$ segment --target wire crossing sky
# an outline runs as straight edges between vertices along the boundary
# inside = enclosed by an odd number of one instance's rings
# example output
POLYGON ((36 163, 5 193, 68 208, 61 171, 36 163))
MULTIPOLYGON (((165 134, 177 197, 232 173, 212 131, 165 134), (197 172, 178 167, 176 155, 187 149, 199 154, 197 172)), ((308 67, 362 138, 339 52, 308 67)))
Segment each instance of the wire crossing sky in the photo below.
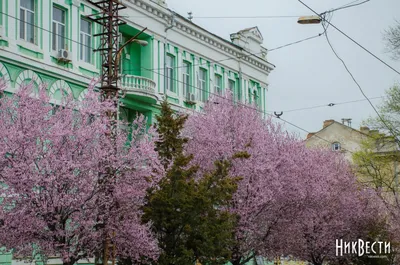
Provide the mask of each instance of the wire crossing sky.
MULTIPOLYGON (((241 2, 225 0, 213 1, 209 0, 193 1, 167 0, 168 7, 186 17, 188 12, 192 12, 193 22, 216 34, 229 40, 229 35, 247 27, 258 26, 264 38, 263 46, 270 50, 268 60, 277 67, 271 72, 268 80, 267 109, 272 111, 291 110, 338 102, 346 102, 360 99, 360 93, 353 81, 331 50, 325 38, 318 37, 273 51, 277 47, 320 34, 324 31, 321 25, 299 25, 296 17, 269 19, 260 17, 275 16, 309 16, 314 14, 299 2, 291 0, 248 0, 244 6, 241 2), (221 17, 220 19, 200 19, 196 17, 221 17), (237 17, 233 19, 226 19, 222 17, 237 17), (253 17, 244 19, 238 17, 253 17)), ((396 0, 379 1, 375 0, 366 1, 336 0, 303 0, 319 14, 335 9, 331 23, 395 69, 400 70, 400 62, 391 60, 390 54, 386 53, 381 34, 400 17, 400 1, 396 0)), ((384 92, 400 80, 400 75, 390 69, 367 53, 331 26, 328 29, 329 39, 363 89, 368 98, 383 96, 384 92)), ((364 101, 345 104, 340 106, 315 108, 304 111, 287 112, 281 117, 308 131, 319 131, 324 120, 331 119, 339 121, 343 118, 353 118, 353 124, 360 124, 370 116, 377 115, 365 99, 364 101)), ((287 125, 288 130, 306 136, 306 132, 287 125)), ((373 103, 378 107, 381 99, 377 98, 373 103)))

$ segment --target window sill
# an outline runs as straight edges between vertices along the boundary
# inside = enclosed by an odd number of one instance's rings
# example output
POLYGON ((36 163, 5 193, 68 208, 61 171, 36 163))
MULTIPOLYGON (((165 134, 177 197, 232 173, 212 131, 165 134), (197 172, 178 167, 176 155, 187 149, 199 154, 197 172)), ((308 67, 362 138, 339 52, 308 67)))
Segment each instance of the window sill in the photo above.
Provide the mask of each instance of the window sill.
POLYGON ((186 99, 184 99, 183 102, 187 105, 188 105, 192 106, 197 104, 197 101, 193 101, 186 99))
POLYGON ((179 98, 176 92, 173 92, 169 90, 166 91, 167 96, 177 99, 179 99, 179 98))
POLYGON ((41 49, 36 45, 29 42, 28 42, 21 40, 17 40, 16 45, 24 49, 30 50, 31 52, 40 53, 38 54, 43 54, 43 50, 41 49))
POLYGON ((99 73, 101 71, 92 64, 88 63, 87 63, 83 61, 78 61, 77 65, 78 67, 91 72, 99 73))
POLYGON ((179 96, 178 97, 177 93, 169 91, 168 89, 166 92, 166 96, 169 102, 174 102, 172 103, 180 105, 181 103, 179 96))

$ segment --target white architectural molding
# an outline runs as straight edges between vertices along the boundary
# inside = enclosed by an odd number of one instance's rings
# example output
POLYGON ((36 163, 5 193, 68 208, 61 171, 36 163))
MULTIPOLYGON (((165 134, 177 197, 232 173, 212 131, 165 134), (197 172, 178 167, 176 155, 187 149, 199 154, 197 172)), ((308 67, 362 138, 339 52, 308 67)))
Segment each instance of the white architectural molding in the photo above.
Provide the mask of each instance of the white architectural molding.
POLYGON ((10 63, 17 65, 21 67, 26 67, 25 64, 29 64, 31 68, 34 68, 36 73, 45 73, 55 78, 59 78, 60 69, 62 72, 63 78, 67 78, 66 81, 72 83, 79 84, 83 84, 87 85, 90 82, 91 78, 84 75, 80 73, 72 71, 67 71, 57 66, 50 65, 45 62, 34 59, 27 56, 23 56, 15 53, 11 51, 6 50, 2 50, 2 52, 5 55, 2 61, 10 63), (23 57, 23 63, 21 60, 21 56, 23 57))
POLYGON ((49 96, 51 97, 55 96, 54 95, 57 91, 61 91, 62 95, 72 95, 72 91, 69 85, 63 80, 56 80, 52 85, 49 90, 49 96))
POLYGON ((7 69, 4 64, 3 65, 0 61, 0 78, 3 78, 7 86, 8 84, 9 86, 10 81, 11 81, 9 73, 7 69))
MULTIPOLYGON (((185 33, 190 36, 194 37, 195 39, 204 43, 208 46, 214 47, 234 57, 237 57, 241 55, 243 48, 240 47, 222 38, 217 36, 198 26, 186 20, 179 15, 175 14, 174 27, 173 29, 178 30, 185 33)), ((153 3, 146 2, 143 0, 127 0, 133 4, 137 7, 146 12, 156 16, 160 19, 164 21, 165 25, 170 25, 172 21, 171 19, 173 12, 168 9, 160 7, 153 3)), ((247 62, 255 66, 264 71, 267 71, 268 73, 274 69, 274 66, 261 58, 262 53, 259 53, 260 58, 254 57, 253 55, 245 56, 243 59, 247 62)))
POLYGON ((28 81, 28 82, 32 82, 37 86, 39 87, 42 83, 42 81, 41 79, 34 71, 30 70, 25 70, 21 72, 20 72, 16 80, 15 89, 18 90, 26 84, 25 82, 28 81))
POLYGON ((78 101, 82 102, 85 98, 89 91, 87 90, 89 89, 85 89, 79 94, 78 99, 78 101))

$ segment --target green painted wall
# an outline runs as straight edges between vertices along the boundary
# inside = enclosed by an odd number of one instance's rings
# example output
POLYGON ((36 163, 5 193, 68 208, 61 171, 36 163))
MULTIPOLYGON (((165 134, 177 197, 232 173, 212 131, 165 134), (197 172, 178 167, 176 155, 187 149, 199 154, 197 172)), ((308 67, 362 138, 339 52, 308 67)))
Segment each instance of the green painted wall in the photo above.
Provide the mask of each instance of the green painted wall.
POLYGON ((148 42, 148 45, 144 47, 141 47, 141 58, 140 56, 141 62, 141 76, 151 79, 153 79, 154 75, 153 67, 154 57, 153 47, 154 43, 154 39, 152 38, 148 38, 144 39, 148 42), (150 70, 145 70, 148 69, 150 70))

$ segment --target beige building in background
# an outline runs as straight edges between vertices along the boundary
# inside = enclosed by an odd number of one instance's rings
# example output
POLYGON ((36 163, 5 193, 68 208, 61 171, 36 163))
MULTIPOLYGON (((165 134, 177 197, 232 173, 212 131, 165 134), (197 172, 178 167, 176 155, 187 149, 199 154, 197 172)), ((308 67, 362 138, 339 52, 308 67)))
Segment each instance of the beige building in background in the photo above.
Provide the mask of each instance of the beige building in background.
POLYGON ((342 152, 345 156, 348 161, 352 162, 352 152, 356 152, 360 150, 362 141, 366 139, 370 133, 377 132, 371 130, 367 127, 362 127, 358 130, 350 127, 351 125, 351 119, 342 119, 342 123, 338 122, 334 120, 325 120, 323 123, 322 129, 317 132, 307 134, 306 145, 308 147, 320 147, 329 149, 333 151, 342 152), (347 125, 343 124, 347 121, 347 125))
POLYGON ((307 147, 320 147, 343 153, 348 161, 352 162, 352 153, 361 150, 363 140, 364 141, 373 135, 376 136, 379 134, 382 136, 377 141, 375 145, 374 152, 384 155, 390 153, 397 152, 399 151, 395 142, 392 137, 381 134, 376 130, 371 130, 367 127, 362 127, 358 130, 351 127, 351 119, 342 119, 342 123, 332 120, 325 120, 323 123, 322 129, 317 132, 309 133, 305 141, 307 147))

